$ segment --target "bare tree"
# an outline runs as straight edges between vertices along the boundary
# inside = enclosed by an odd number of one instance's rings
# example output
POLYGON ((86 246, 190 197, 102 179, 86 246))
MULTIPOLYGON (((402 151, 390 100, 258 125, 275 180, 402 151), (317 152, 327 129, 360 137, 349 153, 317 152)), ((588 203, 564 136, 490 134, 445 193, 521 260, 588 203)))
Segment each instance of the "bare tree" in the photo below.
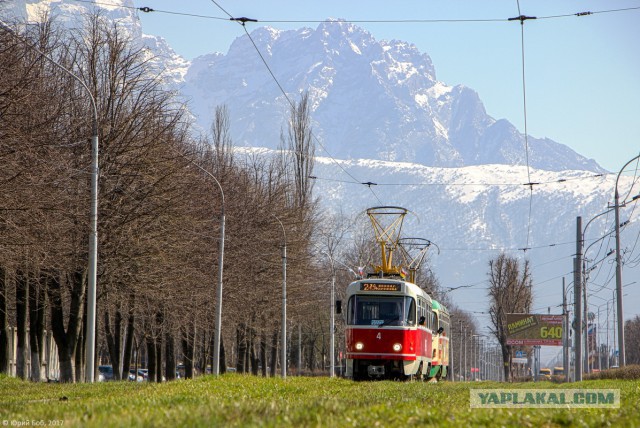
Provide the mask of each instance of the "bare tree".
POLYGON ((625 348, 626 358, 626 364, 640 364, 640 316, 637 315, 635 318, 626 321, 625 326, 625 336, 626 344, 625 348))
POLYGON ((491 330, 501 347, 504 366, 505 379, 511 379, 510 373, 511 361, 511 346, 507 344, 507 330, 506 313, 527 313, 530 309, 533 300, 532 289, 532 280, 528 260, 525 260, 522 267, 517 259, 501 253, 497 259, 489 261, 489 297, 491 302, 489 310, 492 326, 491 330))
POLYGON ((300 102, 291 106, 287 138, 281 135, 281 144, 289 150, 287 155, 290 159, 286 169, 290 169, 293 177, 294 186, 293 202, 296 206, 305 208, 310 201, 313 180, 311 178, 313 173, 315 150, 315 146, 313 142, 311 124, 308 91, 302 94, 300 102))

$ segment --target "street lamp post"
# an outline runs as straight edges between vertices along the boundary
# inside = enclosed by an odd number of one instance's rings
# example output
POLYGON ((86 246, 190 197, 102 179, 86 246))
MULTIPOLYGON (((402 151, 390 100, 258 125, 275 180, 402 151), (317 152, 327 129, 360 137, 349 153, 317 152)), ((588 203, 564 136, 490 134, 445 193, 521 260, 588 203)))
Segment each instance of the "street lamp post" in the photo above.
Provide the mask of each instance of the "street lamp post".
POLYGON ((92 384, 95 379, 95 346, 96 302, 97 270, 97 248, 98 236, 97 229, 98 207, 98 188, 99 166, 98 158, 99 150, 97 104, 91 91, 81 78, 49 56, 43 52, 36 46, 21 37, 10 27, 0 20, 0 26, 12 34, 55 66, 79 82, 89 96, 93 112, 91 146, 91 165, 90 216, 90 228, 87 271, 88 275, 88 287, 86 349, 86 380, 92 384))
POLYGON ((625 366, 626 362, 625 353, 624 326, 623 308, 622 285, 621 259, 620 238, 620 226, 619 209, 620 207, 618 185, 620 176, 627 166, 634 161, 640 158, 640 154, 626 163, 619 172, 616 179, 614 197, 615 223, 616 260, 616 286, 617 308, 618 336, 619 367, 625 366))
POLYGON ((336 261, 345 267, 357 277, 357 274, 348 266, 334 259, 329 252, 322 251, 321 253, 326 255, 329 259, 331 263, 332 274, 331 285, 330 317, 330 348, 329 352, 330 354, 330 377, 335 377, 335 278, 336 274, 335 265, 336 261))
POLYGON ((219 254, 218 267, 218 272, 216 298, 217 302, 216 309, 216 323, 214 333, 214 352, 213 361, 214 367, 213 374, 217 376, 220 374, 220 345, 221 341, 222 307, 223 285, 223 273, 224 251, 225 229, 225 202, 224 193, 221 185, 214 175, 205 170, 205 171, 215 182, 220 190, 221 196, 220 230, 219 254))
POLYGON ((281 363, 281 368, 282 378, 286 380, 287 372, 287 344, 286 340, 287 334, 286 324, 287 318, 287 306, 286 279, 286 233, 283 224, 276 215, 272 214, 273 217, 277 220, 281 227, 283 235, 282 258, 283 281, 282 286, 282 340, 281 363))
POLYGON ((213 369, 213 374, 216 376, 220 374, 220 350, 221 334, 222 312, 223 278, 224 246, 225 236, 225 198, 222 186, 214 175, 196 163, 190 162, 211 178, 215 182, 219 189, 221 194, 220 232, 219 247, 218 270, 216 298, 217 302, 216 309, 216 322, 214 330, 213 369))
POLYGON ((479 367, 478 363, 479 359, 479 342, 482 335, 478 334, 472 334, 471 338, 472 338, 471 346, 472 350, 472 356, 471 360, 472 366, 472 370, 477 370, 473 373, 477 373, 476 375, 472 375, 472 379, 477 379, 479 375, 479 367))
POLYGON ((225 238, 225 198, 223 189, 220 183, 213 174, 178 151, 178 154, 184 158, 212 179, 218 187, 221 195, 220 232, 219 246, 218 269, 216 298, 217 302, 216 309, 216 320, 214 328, 214 337, 213 364, 212 371, 215 376, 220 375, 220 352, 221 334, 222 312, 223 278, 224 246, 225 238))

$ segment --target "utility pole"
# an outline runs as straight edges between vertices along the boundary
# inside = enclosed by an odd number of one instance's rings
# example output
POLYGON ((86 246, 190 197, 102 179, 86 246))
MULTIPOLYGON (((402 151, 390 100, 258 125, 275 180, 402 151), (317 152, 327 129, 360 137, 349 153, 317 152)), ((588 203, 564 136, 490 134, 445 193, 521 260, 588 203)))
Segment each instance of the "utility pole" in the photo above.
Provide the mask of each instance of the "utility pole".
MULTIPOLYGON (((584 347, 584 362, 583 369, 586 374, 590 373, 590 358, 589 335, 589 323, 590 323, 588 307, 587 296, 588 291, 587 288, 587 279, 583 269, 581 276, 582 283, 583 285, 582 289, 583 305, 583 319, 585 324, 583 341, 584 347)), ((581 267, 582 265, 584 270, 584 257, 581 262, 581 267)), ((581 257, 583 256, 581 253, 581 257)))
POLYGON ((569 382, 569 363, 568 365, 569 357, 569 336, 568 332, 569 332, 567 305, 566 292, 565 278, 563 276, 562 281, 562 287, 563 301, 562 305, 563 323, 563 354, 562 354, 565 382, 569 382))
POLYGON ((574 305, 575 319, 574 323, 575 335, 575 381, 582 381, 582 373, 583 369, 582 364, 582 325, 583 323, 581 302, 582 284, 581 274, 582 256, 581 251, 582 229, 582 220, 579 215, 577 218, 577 231, 576 254, 576 258, 574 258, 574 305))
POLYGON ((281 361, 281 374, 283 379, 286 379, 287 373, 287 330, 286 326, 287 320, 287 303, 286 280, 287 259, 286 242, 286 232, 283 224, 279 218, 273 214, 271 215, 277 220, 281 227, 283 235, 283 241, 281 257, 282 259, 282 311, 281 330, 282 338, 281 361))
POLYGON ((462 328, 462 320, 459 320, 460 341, 459 342, 459 357, 458 364, 459 368, 458 370, 460 379, 462 380, 463 379, 461 375, 463 374, 464 367, 462 363, 463 362, 462 355, 462 347, 464 342, 464 338, 462 328))
POLYGON ((330 311, 330 377, 335 377, 335 278, 336 274, 335 271, 335 267, 332 260, 332 273, 330 311))

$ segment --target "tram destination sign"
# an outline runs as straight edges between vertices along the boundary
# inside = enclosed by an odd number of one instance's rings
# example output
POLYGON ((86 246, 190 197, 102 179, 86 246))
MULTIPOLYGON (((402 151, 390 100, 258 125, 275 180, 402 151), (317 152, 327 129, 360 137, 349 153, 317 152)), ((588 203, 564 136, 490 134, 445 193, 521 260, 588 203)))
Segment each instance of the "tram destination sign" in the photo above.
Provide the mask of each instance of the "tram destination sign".
POLYGON ((562 346, 563 330, 563 315, 523 314, 506 314, 507 332, 507 345, 513 345, 534 346, 538 345, 547 346, 562 346))
POLYGON ((385 291, 390 292, 401 291, 401 283, 384 283, 362 282, 360 288, 361 291, 385 291))

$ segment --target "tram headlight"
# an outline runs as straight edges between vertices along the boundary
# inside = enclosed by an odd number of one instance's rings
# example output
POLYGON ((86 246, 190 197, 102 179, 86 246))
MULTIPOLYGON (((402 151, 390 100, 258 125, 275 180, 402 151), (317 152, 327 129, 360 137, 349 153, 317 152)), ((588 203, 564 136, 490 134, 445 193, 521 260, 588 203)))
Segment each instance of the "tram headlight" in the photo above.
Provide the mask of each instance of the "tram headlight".
POLYGON ((364 344, 361 342, 357 342, 355 345, 355 349, 360 351, 361 350, 364 348, 364 344))
POLYGON ((395 343, 393 346, 393 350, 397 352, 401 351, 402 349, 402 345, 399 343, 395 343))

